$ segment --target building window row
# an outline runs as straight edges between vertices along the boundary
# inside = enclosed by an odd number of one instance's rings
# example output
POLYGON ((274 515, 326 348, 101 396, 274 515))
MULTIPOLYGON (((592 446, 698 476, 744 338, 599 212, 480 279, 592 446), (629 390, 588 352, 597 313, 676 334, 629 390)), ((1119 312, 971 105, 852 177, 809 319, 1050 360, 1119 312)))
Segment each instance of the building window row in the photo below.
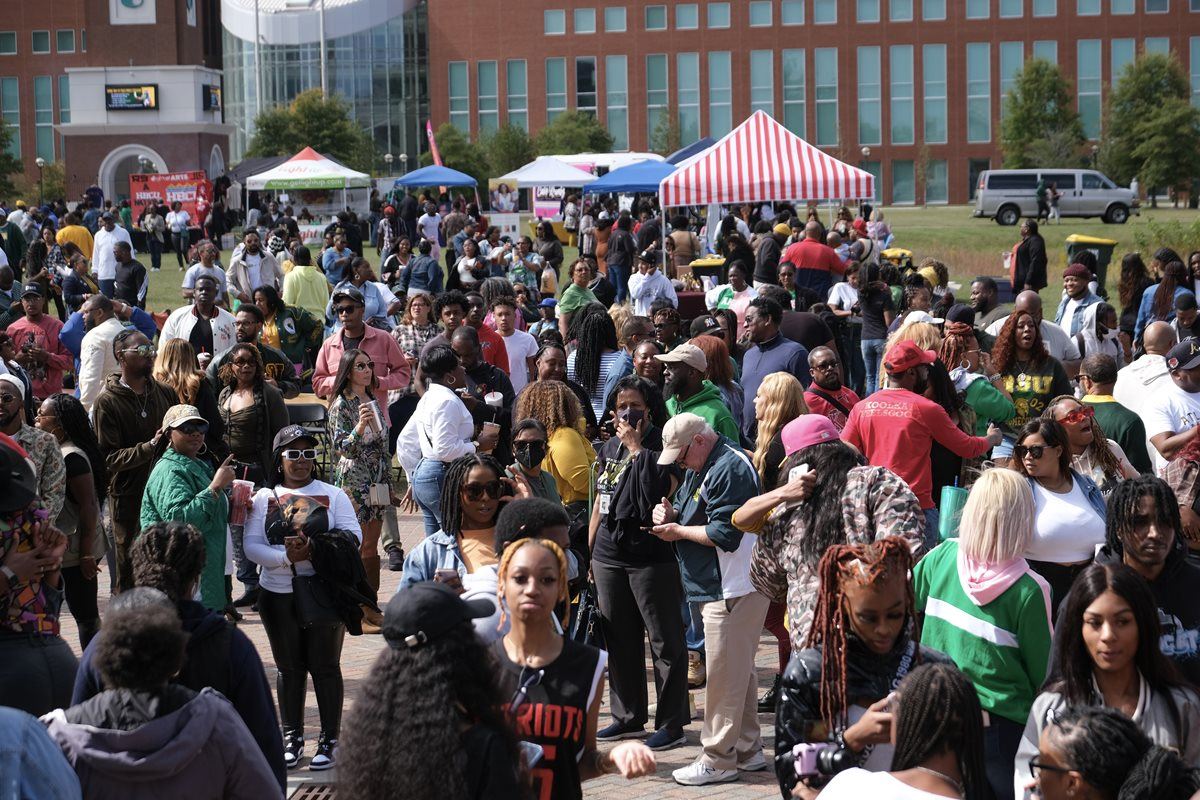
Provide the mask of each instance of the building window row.
MULTIPOLYGON (((36 55, 44 55, 53 53, 62 54, 72 54, 76 52, 76 31, 72 29, 58 29, 53 32, 54 47, 51 46, 52 39, 50 30, 35 30, 31 32, 30 53, 36 55)), ((0 31, 0 56, 7 55, 17 55, 19 51, 17 31, 0 31)), ((84 31, 80 31, 81 50, 86 51, 86 40, 84 31)))
MULTIPOLYGON (((53 127, 55 123, 54 80, 53 76, 36 76, 32 79, 34 123, 34 143, 35 157, 40 157, 53 162, 56 157, 56 138, 53 127)), ((15 157, 22 158, 21 134, 20 83, 18 77, 0 77, 0 123, 9 128, 11 134, 8 150, 15 157)), ((69 83, 68 76, 61 74, 58 78, 58 121, 65 124, 71 122, 69 83)), ((62 152, 61 144, 58 151, 62 152)))

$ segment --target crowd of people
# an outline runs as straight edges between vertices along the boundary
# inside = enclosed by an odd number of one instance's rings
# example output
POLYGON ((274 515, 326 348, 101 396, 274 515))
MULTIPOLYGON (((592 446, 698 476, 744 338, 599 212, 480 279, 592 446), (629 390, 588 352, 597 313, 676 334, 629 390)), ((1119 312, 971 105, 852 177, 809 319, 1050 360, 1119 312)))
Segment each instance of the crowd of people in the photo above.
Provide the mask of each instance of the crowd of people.
POLYGON ((137 225, 159 235, 149 271, 139 263, 119 213, 43 208, 1 224, 0 319, 0 707, 0 760, 17 797, 282 797, 290 770, 338 768, 339 797, 580 798, 584 782, 612 772, 632 781, 658 772, 657 754, 699 740, 699 757, 669 774, 678 785, 701 787, 773 770, 783 797, 1011 800, 1026 796, 1175 800, 1200 792, 1200 435, 1199 254, 1125 255, 1112 306, 1091 253, 1077 255, 1052 290, 1036 220, 1026 220, 1012 259, 1012 305, 991 276, 960 286, 935 258, 905 269, 880 255, 896 235, 878 208, 841 209, 828 229, 816 211, 787 205, 735 208, 711 229, 702 219, 567 197, 571 247, 543 220, 535 237, 504 238, 475 204, 406 195, 382 205, 368 232, 347 211, 332 222, 319 250, 302 243, 289 208, 253 207, 226 266, 217 240, 180 241, 180 306, 166 315, 146 310, 147 289, 169 235, 190 221, 150 212, 137 225), (341 660, 345 635, 380 635, 385 646, 348 707, 341 660), (724 259, 718 280, 696 292, 688 274, 709 241, 724 259), (274 696, 259 652, 237 625, 249 613, 261 620, 276 673, 274 696), (417 514, 425 535, 405 552, 396 514, 417 514), (771 645, 769 689, 761 693, 757 658, 764 631, 771 645), (82 658, 60 635, 62 613, 74 616, 82 658), (304 712, 310 676, 320 723, 306 731, 304 712), (383 569, 402 573, 394 597, 379 597, 383 569), (763 744, 761 714, 775 716, 774 753, 763 744), (101 616, 99 582, 107 571, 113 597, 101 616))

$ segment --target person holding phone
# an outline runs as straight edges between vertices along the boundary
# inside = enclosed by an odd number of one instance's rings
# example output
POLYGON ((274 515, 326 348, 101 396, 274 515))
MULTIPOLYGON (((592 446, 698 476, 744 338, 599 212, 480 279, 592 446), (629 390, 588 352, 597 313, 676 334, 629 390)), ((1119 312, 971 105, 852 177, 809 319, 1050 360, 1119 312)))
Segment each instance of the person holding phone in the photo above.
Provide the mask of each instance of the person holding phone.
POLYGON ((340 658, 346 629, 343 623, 303 626, 293 595, 293 577, 315 575, 309 534, 321 530, 345 530, 361 541, 361 528, 350 498, 343 489, 315 478, 314 472, 319 454, 316 440, 300 425, 287 425, 276 436, 273 442, 274 463, 269 488, 260 489, 255 496, 245 524, 244 540, 247 557, 261 565, 259 610, 278 671, 277 692, 283 729, 285 765, 290 769, 299 766, 304 753, 304 711, 308 678, 311 674, 322 729, 309 770, 333 768, 344 697, 340 658))

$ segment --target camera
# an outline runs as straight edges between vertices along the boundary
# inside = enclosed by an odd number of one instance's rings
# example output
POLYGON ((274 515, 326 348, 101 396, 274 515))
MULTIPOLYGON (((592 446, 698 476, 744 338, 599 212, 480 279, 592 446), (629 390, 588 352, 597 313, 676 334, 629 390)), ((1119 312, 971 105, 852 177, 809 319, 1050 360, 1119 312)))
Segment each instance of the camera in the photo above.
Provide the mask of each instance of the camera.
POLYGON ((801 742, 793 748, 794 769, 798 777, 831 776, 858 765, 856 754, 833 743, 821 743, 801 742))

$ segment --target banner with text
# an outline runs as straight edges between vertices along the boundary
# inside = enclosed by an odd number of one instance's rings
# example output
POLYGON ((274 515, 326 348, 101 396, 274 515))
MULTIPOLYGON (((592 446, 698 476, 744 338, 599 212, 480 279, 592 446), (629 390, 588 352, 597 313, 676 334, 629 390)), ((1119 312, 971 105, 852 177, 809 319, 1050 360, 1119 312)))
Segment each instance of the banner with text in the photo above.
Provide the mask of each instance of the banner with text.
POLYGON ((210 203, 212 188, 204 171, 189 172, 154 174, 135 174, 129 176, 132 213, 135 220, 139 219, 143 208, 153 203, 169 207, 178 200, 196 225, 202 223, 210 203))

